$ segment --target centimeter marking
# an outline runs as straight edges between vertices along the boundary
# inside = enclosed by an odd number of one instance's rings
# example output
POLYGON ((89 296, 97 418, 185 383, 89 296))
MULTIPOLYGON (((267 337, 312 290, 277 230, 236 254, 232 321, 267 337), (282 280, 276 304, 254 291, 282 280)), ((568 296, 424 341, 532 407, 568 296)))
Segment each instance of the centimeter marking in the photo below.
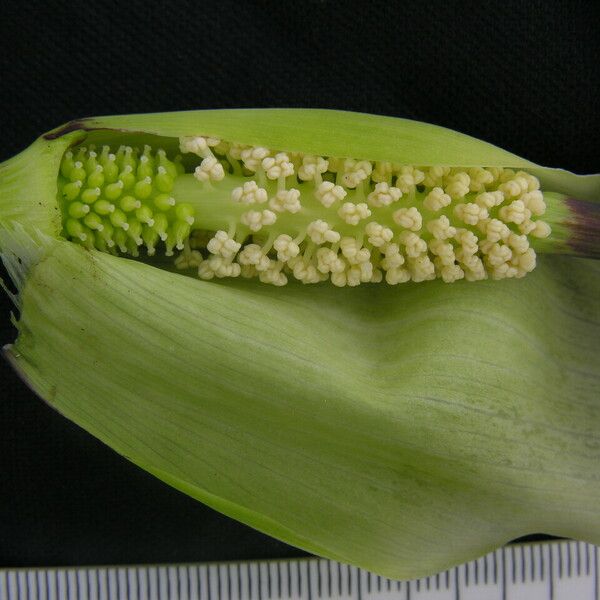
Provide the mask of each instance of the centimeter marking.
POLYGON ((0 600, 319 600, 600 600, 600 554, 598 546, 572 541, 561 541, 508 546, 473 561, 429 577, 408 581, 391 580, 351 566, 322 559, 311 559, 182 565, 0 570, 0 600))

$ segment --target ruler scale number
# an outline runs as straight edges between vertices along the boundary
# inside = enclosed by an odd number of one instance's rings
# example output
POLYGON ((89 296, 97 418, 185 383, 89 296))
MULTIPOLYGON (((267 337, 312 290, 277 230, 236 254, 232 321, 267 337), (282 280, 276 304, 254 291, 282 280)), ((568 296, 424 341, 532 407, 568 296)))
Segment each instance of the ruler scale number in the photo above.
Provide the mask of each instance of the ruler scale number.
POLYGON ((560 541, 554 542, 507 546, 478 559, 433 576, 411 581, 394 581, 347 565, 321 559, 305 559, 286 561, 262 561, 197 565, 109 567, 53 569, 0 569, 0 600, 567 600, 600 600, 600 559, 598 547, 580 542, 560 541))

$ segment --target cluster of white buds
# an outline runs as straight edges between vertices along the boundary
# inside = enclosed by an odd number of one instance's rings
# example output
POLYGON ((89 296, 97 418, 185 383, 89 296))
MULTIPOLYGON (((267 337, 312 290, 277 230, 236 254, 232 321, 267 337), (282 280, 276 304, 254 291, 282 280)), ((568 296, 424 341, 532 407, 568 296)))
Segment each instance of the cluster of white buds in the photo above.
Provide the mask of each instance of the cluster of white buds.
POLYGON ((322 247, 318 249, 316 254, 317 260, 317 267, 320 272, 325 274, 328 273, 341 273, 345 271, 347 266, 345 261, 339 257, 338 253, 329 248, 322 247))
POLYGON ((294 277, 303 283, 307 284, 318 283, 327 279, 327 275, 318 270, 316 264, 314 264, 302 255, 299 255, 289 260, 287 264, 292 270, 294 277))
POLYGON ((499 211, 499 216, 507 223, 514 223, 518 225, 523 223, 529 220, 531 216, 531 211, 527 208, 522 200, 514 200, 511 204, 502 206, 499 211))
POLYGON ((434 238, 441 240, 452 238, 456 235, 456 228, 452 226, 447 216, 443 215, 441 217, 432 220, 427 223, 427 228, 434 238))
POLYGON ((351 202, 345 202, 338 211, 338 215, 349 225, 357 225, 363 219, 365 219, 372 215, 366 203, 361 203, 355 204, 351 202))
POLYGON ((469 192, 481 192, 485 190, 487 186, 493 183, 494 179, 494 175, 489 171, 480 167, 472 167, 467 171, 470 179, 469 188, 469 192))
POLYGON ((197 136, 188 136, 179 138, 179 148, 181 153, 193 153, 200 157, 205 158, 213 155, 209 148, 218 146, 221 142, 220 138, 197 136))
POLYGON ((327 242, 332 243, 337 243, 340 239, 340 235, 337 231, 332 230, 328 223, 322 220, 317 220, 310 223, 309 224, 306 229, 306 233, 313 243, 319 245, 327 242))
POLYGON ((444 184, 444 179, 451 171, 451 167, 436 165, 428 168, 425 173, 425 176, 422 182, 425 187, 430 188, 435 188, 437 187, 442 188, 444 184))
POLYGON ((267 269, 258 272, 259 279, 262 283, 266 283, 280 287, 284 285, 288 282, 287 276, 282 271, 284 264, 279 261, 272 261, 267 269))
POLYGON ((413 231, 419 231, 422 227, 423 221, 421 213, 417 209, 416 207, 411 207, 409 208, 401 208, 393 213, 393 220, 400 226, 405 229, 413 231))
POLYGON ((288 212, 294 214, 301 210, 300 191, 293 188, 288 190, 279 190, 276 194, 269 202, 270 208, 277 212, 288 212))
POLYGON ((487 209, 476 203, 462 203, 456 205, 454 209, 454 213, 458 219, 469 225, 476 226, 479 222, 487 219, 489 215, 487 209))
POLYGON ((237 259, 241 265, 252 265, 258 272, 263 271, 269 268, 271 261, 263 251, 263 248, 257 244, 247 244, 238 255, 237 259))
POLYGON ((274 180, 291 176, 294 172, 294 167, 287 154, 282 152, 280 152, 272 156, 268 156, 263 159, 261 165, 269 179, 274 180))
POLYGON ((347 193, 341 186, 328 181, 326 182, 322 182, 315 190, 314 195, 321 203, 326 208, 330 208, 337 200, 343 200, 347 193))
POLYGON ((242 214, 240 218, 241 223, 245 225, 253 232, 257 232, 261 230, 263 226, 268 226, 272 225, 276 222, 277 218, 276 214, 269 210, 264 210, 260 211, 249 211, 242 214))
POLYGON ((436 212, 446 207, 450 204, 452 200, 450 196, 444 192, 444 190, 440 187, 435 187, 424 197, 423 204, 425 208, 433 212, 436 212))
POLYGON ((365 233, 367 234, 369 243, 376 247, 381 247, 392 240, 394 235, 391 229, 376 222, 369 222, 365 228, 365 233))
POLYGON ((322 180, 322 174, 326 172, 329 164, 327 160, 319 156, 305 155, 302 159, 302 164, 298 170, 298 176, 301 181, 314 181, 318 184, 320 184, 322 180))
POLYGON ((244 167, 250 171, 255 172, 262 167, 262 162, 270 153, 269 149, 262 147, 245 147, 240 152, 240 157, 243 163, 244 167))
POLYGON ((218 161, 216 157, 210 156, 211 157, 204 158, 199 166, 197 166, 194 172, 194 176, 201 182, 220 181, 225 177, 225 172, 222 164, 218 161))
POLYGON ((372 180, 377 183, 388 183, 391 179, 394 167, 392 163, 388 161, 377 161, 371 175, 372 180))
MULTIPOLYGON (((393 285, 407 281, 426 281, 437 277, 448 283, 463 279, 474 281, 487 278, 521 277, 535 267, 535 253, 529 245, 529 237, 548 237, 550 226, 537 218, 545 213, 546 204, 537 179, 528 173, 493 167, 412 166, 383 161, 318 156, 224 142, 216 138, 194 137, 180 139, 180 150, 203 157, 194 174, 202 181, 218 182, 226 176, 224 165, 210 150, 230 161, 227 169, 238 184, 229 192, 233 208, 231 212, 239 229, 219 230, 201 246, 211 254, 204 260, 199 252, 185 251, 177 261, 184 268, 198 266, 201 278, 229 276, 259 277, 262 282, 283 286, 290 276, 304 283, 316 283, 329 278, 334 285, 353 285, 384 280, 393 285), (268 210, 243 210, 241 206, 260 205, 268 202, 268 210)), ((142 223, 150 224, 154 216, 144 208, 137 216, 142 223)), ((156 200, 165 204, 170 196, 156 200)))
POLYGON ((208 280, 215 278, 236 277, 240 275, 240 265, 224 258, 221 256, 211 256, 206 260, 202 261, 198 269, 198 275, 201 279, 208 280))
POLYGON ((370 205, 374 207, 379 207, 388 206, 397 201, 402 197, 402 193, 399 188, 390 186, 387 182, 381 182, 376 184, 374 190, 368 195, 367 199, 370 205))
POLYGON ((265 203, 268 199, 268 193, 266 189, 259 187, 256 181, 251 180, 244 182, 243 186, 237 187, 232 190, 231 197, 233 201, 242 203, 243 204, 265 203))
POLYGON ((292 238, 292 237, 286 234, 281 234, 274 240, 273 247, 277 253, 278 260, 284 263, 297 256, 300 252, 300 247, 292 238))
POLYGON ((362 182, 368 179, 372 172, 372 166, 369 161, 361 160, 359 161, 352 159, 345 160, 343 165, 344 173, 341 178, 345 186, 351 189, 355 188, 362 182))
POLYGON ((445 193, 449 195, 454 200, 459 200, 469 193, 470 187, 470 177, 466 172, 462 171, 446 177, 445 193))
POLYGON ((233 259, 241 247, 241 244, 235 241, 235 239, 231 238, 228 233, 220 229, 209 241, 206 246, 208 251, 213 254, 221 256, 227 259, 233 259))
POLYGON ((354 265, 368 262, 371 255, 369 250, 363 246, 357 239, 350 237, 345 237, 340 240, 340 248, 343 255, 351 265, 354 265))
POLYGON ((416 167, 410 166, 402 166, 399 171, 396 182, 396 187, 400 189, 402 193, 407 194, 414 192, 416 186, 422 183, 425 177, 425 173, 416 167))

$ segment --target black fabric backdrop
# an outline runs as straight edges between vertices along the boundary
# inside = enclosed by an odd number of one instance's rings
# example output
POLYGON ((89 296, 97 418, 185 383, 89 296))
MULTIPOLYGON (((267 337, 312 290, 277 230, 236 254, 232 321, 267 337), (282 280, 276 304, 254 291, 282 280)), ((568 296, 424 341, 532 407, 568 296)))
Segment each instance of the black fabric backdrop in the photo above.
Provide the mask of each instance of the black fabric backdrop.
MULTIPOLYGON (((359 5, 336 2, 154 2, 131 0, 124 2, 61 2, 3 3, 0 9, 0 162, 24 148, 39 134, 72 118, 91 115, 225 107, 318 107, 348 109, 425 120, 482 138, 537 162, 583 172, 600 172, 599 16, 592 2, 414 3, 390 2, 359 5)), ((303 553, 224 517, 155 480, 50 409, 21 383, 5 362, 0 362, 0 566, 92 564, 215 560, 297 556, 303 553)), ((0 343, 10 343, 16 335, 9 321, 10 301, 0 293, 0 343)))

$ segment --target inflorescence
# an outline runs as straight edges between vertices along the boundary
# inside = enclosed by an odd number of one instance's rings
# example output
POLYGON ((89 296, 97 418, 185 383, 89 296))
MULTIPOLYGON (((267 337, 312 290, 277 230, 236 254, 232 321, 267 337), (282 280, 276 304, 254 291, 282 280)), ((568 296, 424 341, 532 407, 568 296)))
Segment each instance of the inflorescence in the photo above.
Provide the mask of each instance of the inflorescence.
POLYGON ((385 162, 309 155, 225 142, 216 138, 195 136, 180 139, 180 155, 170 160, 165 151, 122 146, 113 152, 108 148, 81 147, 65 153, 60 169, 59 194, 63 206, 65 234, 89 248, 138 256, 140 245, 152 256, 161 241, 168 257, 179 251, 174 263, 181 269, 197 269, 200 278, 257 277, 264 282, 282 286, 292 277, 308 284, 329 280, 336 286, 385 281, 389 284, 440 278, 447 282, 522 277, 535 268, 536 256, 529 239, 550 236, 550 226, 539 218, 547 208, 537 179, 526 172, 500 168, 431 166, 422 167, 385 162))

